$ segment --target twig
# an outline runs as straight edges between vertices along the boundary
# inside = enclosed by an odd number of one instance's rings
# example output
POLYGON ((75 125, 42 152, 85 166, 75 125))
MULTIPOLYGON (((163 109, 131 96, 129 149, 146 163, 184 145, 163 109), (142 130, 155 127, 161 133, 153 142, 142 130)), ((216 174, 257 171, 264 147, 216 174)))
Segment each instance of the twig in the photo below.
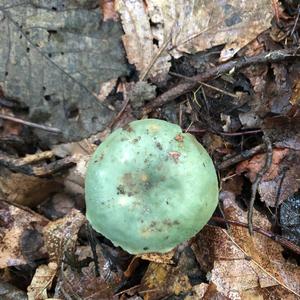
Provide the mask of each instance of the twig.
MULTIPOLYGON (((300 247, 295 244, 292 243, 288 240, 272 232, 270 232, 256 226, 253 226, 253 231, 257 232, 277 242, 284 247, 287 248, 295 253, 300 255, 300 247)), ((247 228, 248 224, 241 222, 232 220, 228 220, 220 217, 212 217, 211 220, 217 222, 217 223, 228 224, 247 228)))
POLYGON ((248 222, 249 232, 251 236, 253 233, 253 225, 252 221, 253 213, 253 209, 257 191, 258 186, 261 181, 261 180, 264 175, 268 170, 270 167, 272 163, 272 146, 270 138, 266 135, 265 134, 263 138, 266 146, 266 156, 265 163, 263 167, 257 174, 255 180, 252 184, 251 191, 251 196, 249 204, 248 215, 248 222))
POLYGON ((225 136, 236 136, 249 135, 259 133, 263 132, 262 131, 261 129, 259 129, 255 130, 244 131, 236 132, 216 132, 219 134, 225 136))
POLYGON ((27 121, 14 117, 8 115, 0 114, 0 118, 14 122, 25 125, 31 127, 36 128, 47 131, 52 133, 59 134, 61 133, 61 131, 60 129, 46 126, 31 122, 27 121))
POLYGON ((21 173, 28 175, 31 175, 39 177, 43 177, 52 175, 56 173, 65 169, 67 169, 75 165, 74 159, 71 157, 67 157, 50 163, 42 167, 35 166, 32 166, 24 164, 24 159, 16 159, 5 156, 4 155, 0 153, 0 166, 3 166, 13 171, 21 173))
POLYGON ((224 161, 218 165, 218 169, 221 170, 225 169, 244 160, 249 158, 262 151, 265 149, 265 145, 263 144, 261 144, 249 150, 246 150, 237 155, 230 158, 224 161))
POLYGON ((250 258, 250 262, 254 263, 262 272, 266 274, 279 284, 279 285, 283 287, 295 295, 300 298, 300 294, 299 294, 280 281, 270 273, 266 270, 256 261, 240 246, 235 241, 232 236, 230 236, 226 230, 222 230, 236 247, 241 251, 243 252, 246 257, 250 258))
POLYGON ((51 151, 50 150, 48 151, 38 152, 34 154, 30 155, 26 155, 25 157, 18 159, 18 162, 17 160, 19 166, 24 165, 26 165, 36 163, 46 159, 50 159, 54 157, 55 154, 51 151))
POLYGON ((242 57, 212 68, 201 74, 191 77, 192 82, 186 82, 180 83, 159 96, 154 100, 144 107, 142 114, 145 115, 149 113, 154 109, 170 102, 178 97, 191 91, 198 85, 198 81, 204 82, 218 77, 223 74, 253 65, 271 63, 277 62, 290 59, 300 58, 300 56, 295 53, 295 49, 291 48, 291 49, 278 50, 269 52, 265 52, 256 56, 248 57, 242 57))
MULTIPOLYGON (((199 84, 221 93, 229 96, 234 98, 238 98, 238 96, 232 93, 228 92, 224 90, 211 85, 206 83, 202 81, 197 81, 199 84)), ((173 72, 169 72, 169 74, 177 77, 185 79, 191 81, 195 82, 192 78, 173 72)))
MULTIPOLYGON (((250 135, 258 133, 260 133, 263 131, 260 129, 258 129, 256 130, 242 131, 238 132, 222 132, 216 131, 213 133, 225 136, 237 136, 250 135)), ((183 129, 185 133, 186 132, 187 132, 195 134, 200 133, 204 133, 208 131, 205 129, 200 129, 194 128, 192 129, 183 129)))
POLYGON ((129 103, 130 99, 127 95, 126 85, 123 82, 123 93, 124 103, 121 109, 114 119, 111 122, 108 126, 109 129, 112 129, 115 124, 121 117, 125 111, 129 103))
POLYGON ((294 33, 296 29, 298 21, 299 21, 300 11, 300 5, 299 3, 297 9, 298 11, 297 16, 292 30, 290 34, 292 36, 294 33))
POLYGON ((278 211, 280 196, 283 182, 286 174, 286 170, 284 168, 283 171, 280 177, 280 180, 278 188, 276 193, 275 208, 275 223, 277 226, 278 222, 278 211))

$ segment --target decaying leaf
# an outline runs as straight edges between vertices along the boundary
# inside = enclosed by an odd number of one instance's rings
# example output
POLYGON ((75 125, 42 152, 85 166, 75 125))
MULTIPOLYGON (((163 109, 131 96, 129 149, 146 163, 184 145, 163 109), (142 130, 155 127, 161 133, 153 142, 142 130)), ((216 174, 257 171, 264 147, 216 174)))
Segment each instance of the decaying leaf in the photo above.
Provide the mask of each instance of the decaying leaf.
POLYGON ((0 299, 9 300, 27 300, 27 297, 25 292, 6 282, 2 281, 0 283, 0 299))
POLYGON ((299 246, 300 246, 300 194, 298 193, 297 193, 287 199, 282 205, 280 209, 280 225, 282 229, 282 235, 286 238, 299 246))
MULTIPOLYGON (((152 33, 150 22, 146 9, 145 3, 139 0, 133 1, 116 1, 116 5, 117 11, 121 14, 121 18, 125 34, 122 39, 126 50, 127 57, 130 63, 134 64, 136 66, 137 70, 143 73, 150 67, 151 60, 159 50, 158 46, 153 43, 154 36, 152 33)), ((165 54, 160 56, 151 68, 151 75, 156 76, 162 74, 165 76, 171 66, 170 62, 171 58, 169 54, 165 54)), ((161 40, 160 45, 161 47, 161 40)))
POLYGON ((77 194, 84 195, 84 181, 87 164, 91 154, 95 151, 96 145, 91 143, 90 139, 85 139, 78 142, 61 144, 53 146, 53 152, 60 157, 64 157, 68 156, 73 158, 72 159, 76 164, 68 173, 64 178, 64 182, 65 190, 69 193, 74 195, 77 194))
MULTIPOLYGON (((256 177, 258 172, 260 171, 264 164, 266 158, 266 154, 260 154, 255 156, 249 160, 246 160, 242 162, 238 165, 236 170, 238 174, 240 174, 247 171, 247 175, 251 182, 253 182, 254 181, 256 177)), ((288 149, 273 149, 272 161, 272 165, 270 167, 268 171, 264 176, 263 180, 271 180, 275 178, 279 175, 280 169, 279 171, 281 160, 282 162, 283 158, 287 156, 289 152, 288 149)))
MULTIPOLYGON (((300 158, 299 151, 295 151, 287 149, 281 149, 273 148, 272 163, 269 169, 260 182, 258 188, 261 197, 261 201, 265 202, 269 206, 273 207, 277 206, 287 199, 288 197, 293 195, 300 187, 299 175, 300 173, 300 158)), ((254 182, 258 172, 263 168, 265 161, 266 154, 259 154, 248 160, 241 162, 237 167, 236 172, 239 174, 246 172, 251 182, 254 182)))
POLYGON ((194 300, 199 299, 203 300, 218 299, 226 299, 225 295, 220 292, 218 292, 216 286, 212 283, 208 284, 204 283, 203 283, 193 286, 191 295, 186 296, 184 299, 185 300, 194 300))
MULTIPOLYGON (((223 229, 217 227, 207 226, 200 233, 197 242, 197 246, 193 246, 197 258, 201 266, 207 269, 205 271, 211 271, 210 281, 216 285, 218 291, 231 299, 245 299, 241 296, 246 290, 261 288, 260 295, 264 293, 263 289, 268 287, 279 286, 289 292, 292 300, 297 298, 294 296, 300 293, 300 267, 285 260, 282 255, 282 247, 277 243, 267 237, 260 234, 256 233, 251 237, 248 232, 247 228, 232 225, 228 233, 223 229)), ((247 222, 247 213, 237 206, 234 194, 227 192, 223 192, 221 196, 223 203, 226 219, 239 221, 245 223, 247 222)), ((253 220, 255 225, 266 230, 271 230, 271 224, 262 214, 255 210, 253 220)))
POLYGON ((177 58, 184 53, 193 53, 207 49, 217 45, 226 44, 221 54, 221 60, 226 60, 230 58, 240 49, 269 27, 272 16, 272 4, 269 0, 257 1, 241 1, 231 0, 223 1, 219 0, 211 1, 204 0, 190 1, 179 0, 173 1, 150 0, 146 1, 136 0, 132 1, 126 0, 117 0, 117 9, 121 15, 122 22, 125 33, 123 40, 129 61, 134 64, 141 73, 145 74, 155 56, 160 53, 158 60, 152 67, 149 75, 154 76, 160 73, 166 74, 169 67, 170 53, 177 58), (163 51, 167 49, 169 52, 163 51))
POLYGON ((151 262, 143 278, 140 286, 138 287, 137 292, 146 300, 150 300, 161 299, 168 296, 175 295, 175 297, 181 294, 187 294, 191 292, 192 288, 191 278, 198 278, 202 274, 199 270, 198 265, 192 252, 189 247, 185 247, 180 254, 179 260, 176 265, 172 264, 160 263, 151 262))
POLYGON ((72 211, 63 218, 50 222, 43 228, 43 232, 45 244, 49 257, 50 261, 48 265, 42 265, 38 267, 30 285, 28 288, 28 294, 29 300, 44 299, 48 299, 47 292, 47 288, 51 287, 54 278, 63 259, 67 253, 74 254, 77 238, 77 234, 81 226, 85 222, 85 218, 77 209, 72 209, 72 211))
POLYGON ((173 263, 172 259, 175 253, 175 251, 174 249, 166 253, 161 254, 159 253, 148 253, 141 255, 141 258, 145 260, 151 261, 157 263, 171 264, 173 263))
POLYGON ((287 148, 300 151, 300 116, 296 116, 292 118, 285 116, 277 116, 273 117, 264 119, 263 126, 264 131, 272 140, 276 147, 283 148, 287 148))
POLYGON ((52 195, 45 201, 40 205, 36 208, 38 208, 38 212, 45 216, 50 220, 55 220, 63 217, 69 213, 70 213, 73 208, 77 208, 78 209, 83 208, 83 200, 81 196, 77 194, 77 195, 72 194, 64 192, 59 192, 52 195))
POLYGON ((72 208, 72 211, 63 218, 48 223, 48 225, 44 227, 43 232, 45 239, 45 245, 50 258, 50 262, 55 262, 59 265, 66 251, 72 253, 75 251, 75 247, 77 239, 77 234, 80 228, 85 221, 84 215, 77 210, 72 208))
POLYGON ((57 263, 51 262, 47 265, 41 265, 37 268, 34 276, 29 287, 27 288, 28 292, 27 294, 28 296, 28 300, 39 300, 48 299, 47 290, 47 289, 51 287, 52 283, 53 280, 56 274, 57 267, 57 263))
POLYGON ((52 179, 44 178, 40 178, 33 176, 23 174, 19 173, 14 173, 5 168, 0 168, 0 196, 5 199, 11 202, 22 205, 27 206, 33 207, 39 204, 45 200, 49 195, 55 191, 58 191, 62 189, 62 184, 52 179))
POLYGON ((130 102, 131 106, 135 109, 139 109, 144 105, 145 101, 148 101, 153 99, 156 95, 156 87, 144 81, 139 81, 136 83, 130 83, 126 84, 127 96, 130 100, 130 102))
POLYGON ((99 92, 100 84, 127 74, 128 70, 121 42, 121 25, 116 22, 101 22, 101 16, 97 1, 44 1, 40 3, 36 1, 2 0, 1 4, 0 33, 0 84, 4 94, 8 98, 16 99, 29 109, 29 118, 33 122, 55 127, 61 129, 62 135, 46 134, 40 130, 35 131, 39 138, 49 145, 54 143, 79 140, 104 129, 110 121, 114 114, 107 104, 99 101, 96 96, 99 92))
POLYGON ((40 259, 46 256, 45 248, 43 248, 43 242, 41 234, 42 228, 48 221, 47 219, 31 211, 31 210, 19 207, 4 201, 0 201, 0 218, 1 222, 0 233, 0 268, 6 268, 6 267, 22 265, 26 264, 32 260, 40 259))
POLYGON ((95 263, 93 260, 93 254, 90 246, 78 246, 74 255, 75 260, 66 261, 64 268, 59 277, 55 295, 58 298, 63 298, 67 295, 77 295, 78 299, 101 300, 106 300, 113 299, 113 293, 121 283, 122 279, 122 272, 113 267, 109 259, 104 257, 99 245, 96 248, 98 261, 98 265, 100 276, 96 276, 95 269, 95 263), (61 293, 63 289, 64 293, 61 293))
POLYGON ((150 300, 159 299, 173 294, 178 295, 182 292, 188 291, 192 288, 189 282, 187 275, 181 272, 180 268, 175 268, 168 264, 164 264, 150 263, 146 273, 143 278, 139 293, 143 295, 145 300, 150 300))

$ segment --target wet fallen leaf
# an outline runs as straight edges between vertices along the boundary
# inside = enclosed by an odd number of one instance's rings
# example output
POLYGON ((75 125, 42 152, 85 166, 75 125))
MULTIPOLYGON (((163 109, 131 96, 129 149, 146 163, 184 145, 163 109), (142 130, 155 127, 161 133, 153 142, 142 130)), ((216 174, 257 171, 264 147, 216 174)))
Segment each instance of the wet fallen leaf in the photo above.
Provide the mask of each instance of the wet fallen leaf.
POLYGON ((95 264, 93 260, 93 254, 90 246, 79 246, 74 254, 75 260, 70 260, 70 256, 64 265, 64 269, 59 276, 56 291, 56 297, 63 298, 67 295, 77 295, 80 299, 99 300, 108 300, 113 298, 113 292, 121 282, 122 277, 121 273, 116 270, 112 271, 111 269, 109 260, 105 259, 99 246, 96 249, 98 260, 98 265, 100 276, 97 277, 95 273, 95 264))
POLYGON ((80 228, 86 220, 83 214, 76 209, 72 209, 70 213, 63 218, 50 222, 43 228, 43 232, 45 241, 45 245, 48 252, 50 258, 50 262, 55 262, 59 265, 66 252, 74 253, 77 239, 77 234, 80 228))
POLYGON ((0 285, 0 298, 4 300, 26 300, 28 299, 25 292, 6 282, 2 282, 1 280, 0 285))
POLYGON ((156 263, 160 263, 169 264, 173 263, 172 259, 175 253, 175 251, 174 249, 166 253, 160 254, 162 253, 148 253, 141 255, 141 258, 145 260, 151 261, 156 263))
POLYGON ((135 109, 139 109, 144 105, 145 101, 148 101, 153 99, 156 95, 156 86, 155 86, 143 81, 140 81, 136 83, 130 83, 126 84, 127 96, 130 100, 130 102, 131 106, 135 109))
POLYGON ((180 268, 175 268, 167 264, 150 263, 146 273, 143 278, 139 292, 142 296, 143 295, 145 300, 150 300, 159 299, 173 294, 178 295, 182 292, 188 291, 192 288, 189 282, 189 280, 186 274, 182 274, 180 268))
POLYGON ((280 224, 282 231, 282 235, 286 238, 299 246, 300 246, 300 194, 296 192, 296 194, 288 198, 282 205, 280 209, 280 224))
MULTIPOLYGON (((263 177, 258 186, 258 191, 261 197, 261 201, 265 202, 269 206, 274 207, 279 205, 298 190, 300 186, 299 176, 300 172, 300 158, 299 151, 295 151, 287 149, 282 149, 274 148, 272 156, 272 163, 269 169, 263 177)), ((264 154, 259 154, 248 160, 242 162, 237 166, 236 171, 239 174, 246 172, 251 182, 255 181, 257 174, 264 166, 266 155, 264 154)))
MULTIPOLYGON (((256 177, 258 172, 263 168, 265 162, 266 156, 265 154, 259 154, 248 160, 246 160, 242 162, 237 166, 236 171, 239 175, 240 174, 247 171, 247 175, 251 182, 253 182, 254 181, 256 177)), ((273 149, 272 159, 272 163, 268 172, 264 175, 263 180, 271 180, 275 178, 279 175, 279 172, 280 164, 284 157, 288 156, 289 150, 287 149, 273 149)))
POLYGON ((32 260, 37 260, 46 257, 46 252, 43 246, 42 236, 41 235, 42 227, 47 224, 48 220, 47 219, 28 209, 19 207, 4 201, 0 201, 0 222, 1 220, 0 235, 1 240, 0 247, 0 269, 13 266, 23 265, 28 263, 32 260))
MULTIPOLYGON (((199 234, 197 241, 197 245, 192 247, 201 266, 205 268, 207 272, 211 271, 210 281, 216 285, 218 291, 231 299, 244 299, 241 294, 250 289, 259 288, 259 295, 263 295, 265 288, 279 286, 289 292, 292 299, 296 299, 295 295, 300 293, 300 267, 285 260, 282 254, 282 247, 274 241, 260 234, 256 233, 251 237, 248 232, 247 228, 232 226, 228 232, 221 228, 210 226, 206 226, 199 234)), ((225 217, 229 220, 235 220, 246 223, 247 221, 247 213, 240 208, 235 202, 235 197, 233 193, 227 192, 222 192, 221 197, 224 208, 225 217)), ((255 225, 266 230, 271 230, 271 225, 265 216, 255 210, 253 220, 255 225)))
POLYGON ((57 268, 57 264, 52 262, 47 265, 42 265, 37 268, 34 276, 29 287, 27 288, 28 292, 27 294, 28 296, 28 300, 39 300, 48 299, 47 290, 47 289, 51 287, 52 283, 53 280, 56 274, 57 268))
POLYGON ((151 68, 150 75, 155 76, 160 73, 166 74, 170 66, 170 52, 176 59, 184 53, 193 53, 207 49, 217 45, 226 44, 221 54, 221 60, 228 60, 240 49, 252 40, 260 33, 270 27, 270 22, 273 15, 271 2, 266 0, 262 1, 248 1, 240 2, 235 0, 219 1, 208 1, 204 0, 192 1, 177 1, 173 2, 153 0, 144 1, 138 0, 133 1, 125 0, 116 1, 117 9, 121 16, 124 32, 123 41, 129 61, 134 64, 144 77, 149 67, 151 61, 156 55, 160 56, 151 68), (171 50, 168 54, 165 50, 171 50))
POLYGON ((50 195, 55 191, 58 191, 62 189, 62 184, 52 179, 44 178, 39 178, 35 176, 31 176, 19 173, 12 172, 5 168, 0 168, 0 196, 5 199, 11 202, 26 206, 34 207, 42 202, 50 195))
POLYGON ((38 206, 38 211, 49 219, 51 220, 55 220, 63 217, 67 214, 70 213, 73 208, 82 208, 83 204, 83 200, 79 195, 75 196, 71 195, 67 193, 55 193, 55 194, 48 198, 47 201, 43 202, 42 204, 38 206))
POLYGON ((193 254, 189 247, 185 247, 181 253, 178 261, 176 265, 172 264, 160 263, 151 262, 144 276, 140 285, 137 290, 140 295, 143 296, 145 300, 149 300, 160 299, 167 296, 175 295, 184 294, 191 291, 192 287, 190 280, 190 278, 196 278, 201 274, 198 267, 193 254))
POLYGON ((266 134, 272 139, 273 143, 275 143, 276 147, 283 148, 288 148, 294 150, 300 150, 300 116, 291 117, 283 116, 277 116, 269 118, 265 118, 263 124, 263 129, 266 134))
POLYGON ((1 1, 3 7, 0 22, 0 38, 1 42, 0 73, 5 75, 1 80, 1 87, 6 97, 16 99, 26 106, 29 112, 28 117, 32 122, 39 123, 61 129, 62 135, 46 134, 40 130, 36 130, 35 134, 48 145, 60 142, 67 142, 76 141, 104 129, 115 114, 106 104, 100 102, 97 97, 101 83, 127 75, 128 69, 121 43, 122 30, 118 22, 101 22, 101 13, 97 5, 99 1, 83 1, 51 2, 45 1, 41 6, 33 3, 21 3, 17 0, 1 1))
POLYGON ((72 157, 72 159, 75 163, 75 166, 69 170, 68 174, 64 177, 63 182, 64 182, 65 190, 69 193, 74 195, 78 194, 79 195, 84 195, 84 181, 87 164, 91 154, 94 152, 97 146, 93 144, 89 139, 85 139, 79 142, 61 144, 53 146, 53 151, 57 156, 62 157, 72 157))

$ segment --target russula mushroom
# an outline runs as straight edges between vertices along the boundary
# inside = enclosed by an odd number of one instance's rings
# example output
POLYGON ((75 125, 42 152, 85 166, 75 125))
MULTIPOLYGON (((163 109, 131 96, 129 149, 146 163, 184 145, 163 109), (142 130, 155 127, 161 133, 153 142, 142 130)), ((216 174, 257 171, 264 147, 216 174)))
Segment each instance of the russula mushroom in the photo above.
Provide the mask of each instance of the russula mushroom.
POLYGON ((187 133, 183 133, 180 127, 165 121, 153 119, 130 122, 125 128, 117 130, 107 137, 94 153, 88 164, 85 183, 86 209, 87 218, 93 228, 112 241, 116 245, 133 254, 156 252, 163 253, 171 250, 179 244, 195 235, 208 221, 216 208, 218 200, 218 185, 216 173, 212 160, 204 148, 196 140, 193 136, 187 133))

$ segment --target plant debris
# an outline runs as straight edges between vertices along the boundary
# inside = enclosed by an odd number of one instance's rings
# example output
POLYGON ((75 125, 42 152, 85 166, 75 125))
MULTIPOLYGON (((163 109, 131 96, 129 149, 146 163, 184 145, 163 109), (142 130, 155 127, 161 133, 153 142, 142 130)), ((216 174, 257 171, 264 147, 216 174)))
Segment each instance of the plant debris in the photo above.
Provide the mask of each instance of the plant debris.
MULTIPOLYGON (((245 299, 295 300, 300 298, 300 99, 300 6, 297 0, 210 1, 104 0, 45 0, 39 1, 1 0, 0 9, 0 283, 0 299, 60 300, 83 299, 96 300, 245 299), (138 119, 159 119, 179 125, 183 133, 193 135, 205 148, 214 162, 219 181, 219 204, 208 224, 193 237, 163 255, 156 253, 133 255, 113 245, 112 241, 92 229, 86 220, 85 183, 87 163, 97 147, 117 128, 130 129, 127 124, 138 119)), ((181 151, 170 150, 166 157, 177 167, 182 159, 181 151)), ((113 227, 118 220, 112 212, 108 217, 113 227)), ((182 143, 182 136, 176 136, 173 142, 182 143)), ((132 177, 131 184, 136 187, 136 178, 132 177)), ((190 184, 190 194, 196 185, 190 184)), ((124 219, 126 224, 134 221, 124 219)), ((120 153, 113 160, 118 161, 120 153)))

